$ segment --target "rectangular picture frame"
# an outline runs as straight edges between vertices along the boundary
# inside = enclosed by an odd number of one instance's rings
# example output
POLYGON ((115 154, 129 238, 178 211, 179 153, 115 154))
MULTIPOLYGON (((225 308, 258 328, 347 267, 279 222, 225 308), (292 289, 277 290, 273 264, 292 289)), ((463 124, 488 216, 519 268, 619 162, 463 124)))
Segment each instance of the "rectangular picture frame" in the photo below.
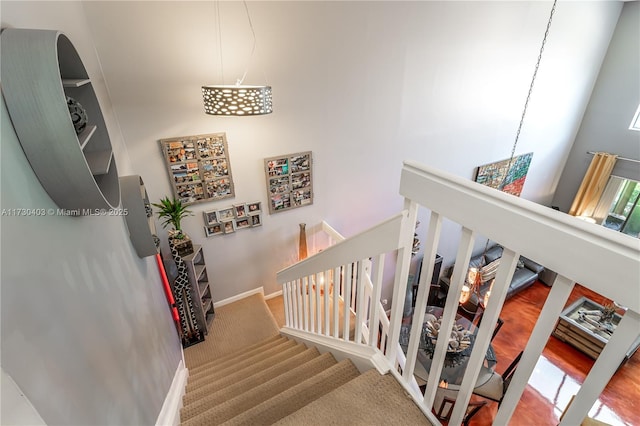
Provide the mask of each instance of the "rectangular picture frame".
POLYGON ((247 203, 247 207, 248 213, 249 215, 253 215, 257 213, 261 212, 261 202, 259 201, 254 201, 256 202, 247 203))
POLYGON ((232 207, 234 207, 235 216, 237 219, 241 219, 246 217, 247 215, 247 208, 246 204, 236 204, 232 207))
POLYGON ((212 225, 219 222, 218 218, 217 211, 213 210, 209 211, 204 211, 203 213, 204 221, 206 225, 212 225))
MULTIPOLYGON (((264 161, 266 184, 269 208, 269 213, 272 214, 288 210, 313 204, 313 160, 311 151, 305 151, 296 153, 265 158, 264 161)), ((250 208, 249 213, 253 213, 250 208)))
POLYGON ((208 237, 225 234, 224 233, 223 226, 221 223, 213 223, 213 224, 205 226, 204 228, 206 237, 208 237))
POLYGON ((224 222, 229 221, 235 219, 235 209, 232 207, 226 207, 228 208, 219 209, 217 212, 217 217, 219 222, 224 222))
POLYGON ((260 214, 255 214, 253 215, 249 215, 250 223, 252 228, 262 226, 262 215, 260 214))
POLYGON ((475 180, 476 182, 502 191, 520 197, 532 159, 533 152, 516 156, 511 159, 507 159, 492 163, 479 166, 476 171, 475 180))
POLYGON ((221 222, 223 226, 223 230, 225 235, 234 233, 236 230, 236 221, 234 220, 231 220, 227 221, 221 222))
POLYGON ((216 133, 160 139, 160 145, 165 161, 174 196, 186 205, 235 197, 235 193, 227 142, 226 133, 216 133))
POLYGON ((251 223, 249 218, 250 217, 246 216, 242 218, 237 220, 236 223, 236 229, 243 229, 251 227, 251 223))

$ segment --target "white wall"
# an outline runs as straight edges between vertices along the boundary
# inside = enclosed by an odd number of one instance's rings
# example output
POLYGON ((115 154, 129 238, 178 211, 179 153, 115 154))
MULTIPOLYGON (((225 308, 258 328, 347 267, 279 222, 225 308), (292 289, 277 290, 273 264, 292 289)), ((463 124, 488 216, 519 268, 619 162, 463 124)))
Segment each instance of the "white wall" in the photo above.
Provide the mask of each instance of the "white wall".
MULTIPOLYGON (((82 425, 135 425, 155 423, 182 357, 181 348, 153 258, 139 259, 130 243, 123 217, 15 216, 3 214, 1 218, 1 325, 2 369, 13 379, 47 424, 82 425)), ((111 107, 81 2, 19 2, 1 1, 2 26, 62 30, 75 45, 88 70, 105 114, 119 171, 124 175, 131 172, 131 165, 111 107)), ((3 101, 1 121, 1 209, 53 209, 57 207, 44 191, 23 153, 3 101)), ((2 424, 11 424, 19 418, 28 421, 21 412, 16 412, 15 400, 4 396, 1 402, 2 424)))
MULTIPOLYGON (((640 102, 640 32, 637 27, 640 20, 640 2, 625 2, 621 15, 599 75, 577 136, 558 185, 553 202, 563 211, 569 210, 593 156, 586 154, 590 151, 595 152, 602 151, 617 154, 622 157, 640 160, 640 132, 628 129, 640 102)), ((638 163, 618 160, 612 174, 631 179, 640 180, 640 167, 638 163)))
MULTIPOLYGON (((152 199, 157 200, 171 192, 158 141, 163 138, 217 132, 227 133, 236 190, 236 199, 193 205, 196 216, 185 221, 184 229, 204 247, 217 301, 264 284, 266 294, 279 290, 274 281, 275 273, 296 259, 298 222, 313 224, 325 219, 346 237, 370 226, 402 208, 398 187, 402 159, 413 159, 471 179, 477 166, 509 157, 552 2, 249 2, 249 6, 258 41, 257 53, 245 83, 263 83, 265 73, 274 91, 274 114, 248 118, 211 117, 203 114, 200 85, 221 82, 213 2, 86 2, 85 8, 112 99, 136 173, 142 175, 152 199), (312 149, 315 161, 315 205, 264 217, 264 227, 208 239, 204 237, 201 211, 254 200, 267 201, 263 168, 263 158, 312 149)), ((621 8, 618 2, 559 2, 517 153, 535 152, 523 197, 549 205, 621 8)), ((243 74, 250 52, 251 36, 241 2, 221 2, 224 74, 227 85, 243 74)), ((447 224, 440 248, 446 264, 453 261, 457 228, 447 224)), ((390 288, 385 288, 383 298, 390 298, 390 288)))

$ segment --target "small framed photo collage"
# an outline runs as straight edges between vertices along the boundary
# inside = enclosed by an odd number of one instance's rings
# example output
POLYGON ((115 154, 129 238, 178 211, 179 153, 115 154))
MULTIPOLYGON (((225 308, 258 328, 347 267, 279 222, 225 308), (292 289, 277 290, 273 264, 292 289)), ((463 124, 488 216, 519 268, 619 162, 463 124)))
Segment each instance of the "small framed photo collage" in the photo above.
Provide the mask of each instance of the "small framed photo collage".
POLYGON ((166 163, 173 191, 176 198, 181 200, 183 204, 187 205, 201 202, 214 201, 235 196, 230 164, 226 137, 226 133, 213 133, 213 134, 179 137, 160 140, 161 147, 166 163))
POLYGON ((312 152, 304 152, 268 158, 264 160, 267 188, 267 192, 269 199, 269 212, 271 214, 295 208, 313 204, 312 167, 312 152))
POLYGON ((217 210, 203 211, 205 235, 209 237, 217 235, 230 234, 242 229, 258 227, 262 225, 262 211, 261 202, 257 201, 251 203, 239 204, 217 210))

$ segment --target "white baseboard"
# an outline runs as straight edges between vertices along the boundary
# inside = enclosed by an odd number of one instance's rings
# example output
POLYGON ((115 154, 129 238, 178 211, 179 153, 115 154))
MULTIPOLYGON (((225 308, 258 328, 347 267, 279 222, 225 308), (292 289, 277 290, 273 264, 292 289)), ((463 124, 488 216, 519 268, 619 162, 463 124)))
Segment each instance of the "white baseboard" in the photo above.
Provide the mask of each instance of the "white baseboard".
POLYGON ((214 308, 218 308, 220 307, 237 301, 255 294, 264 294, 264 287, 258 287, 258 288, 248 291, 214 303, 214 308))
POLYGON ((282 295, 282 290, 275 292, 264 296, 265 300, 268 300, 273 298, 278 297, 282 295))
POLYGON ((183 395, 185 394, 187 378, 188 378, 188 370, 185 366, 183 360, 181 360, 175 374, 170 388, 162 407, 156 422, 156 426, 176 426, 180 425, 180 410, 183 405, 183 395))

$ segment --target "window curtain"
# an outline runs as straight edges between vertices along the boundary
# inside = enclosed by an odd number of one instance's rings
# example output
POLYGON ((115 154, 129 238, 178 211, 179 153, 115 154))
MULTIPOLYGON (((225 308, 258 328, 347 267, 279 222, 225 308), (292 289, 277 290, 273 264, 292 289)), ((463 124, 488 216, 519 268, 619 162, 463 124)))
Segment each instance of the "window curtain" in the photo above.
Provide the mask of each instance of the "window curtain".
POLYGON ((597 152, 594 156, 582 182, 568 214, 575 216, 584 216, 591 217, 606 186, 617 159, 617 155, 601 152, 597 152))

